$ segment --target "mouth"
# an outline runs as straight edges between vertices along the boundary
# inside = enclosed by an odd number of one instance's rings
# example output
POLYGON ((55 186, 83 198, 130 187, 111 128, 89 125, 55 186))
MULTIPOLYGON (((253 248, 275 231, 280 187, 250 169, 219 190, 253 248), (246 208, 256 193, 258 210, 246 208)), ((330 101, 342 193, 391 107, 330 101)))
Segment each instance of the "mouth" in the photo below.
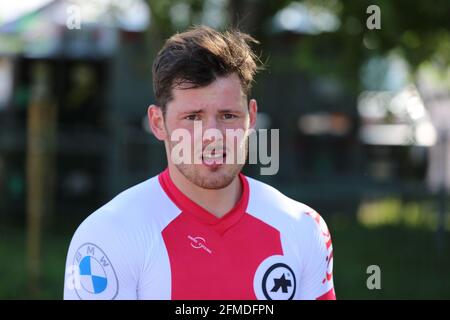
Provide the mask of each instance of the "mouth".
POLYGON ((225 163, 226 156, 226 152, 225 151, 221 151, 219 152, 214 152, 208 153, 204 152, 202 156, 202 163, 207 166, 212 166, 217 167, 225 163))

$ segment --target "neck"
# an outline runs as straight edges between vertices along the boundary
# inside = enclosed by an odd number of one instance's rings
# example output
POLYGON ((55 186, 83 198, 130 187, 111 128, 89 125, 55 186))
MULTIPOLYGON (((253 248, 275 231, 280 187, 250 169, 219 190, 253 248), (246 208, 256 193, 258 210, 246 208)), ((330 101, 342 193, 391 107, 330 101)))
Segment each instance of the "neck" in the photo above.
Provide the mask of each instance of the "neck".
POLYGON ((175 167, 169 165, 169 172, 171 179, 177 188, 190 199, 218 218, 222 217, 232 209, 240 199, 242 192, 242 187, 240 181, 240 179, 237 175, 229 185, 221 189, 208 189, 202 188, 194 184, 190 181, 175 167))

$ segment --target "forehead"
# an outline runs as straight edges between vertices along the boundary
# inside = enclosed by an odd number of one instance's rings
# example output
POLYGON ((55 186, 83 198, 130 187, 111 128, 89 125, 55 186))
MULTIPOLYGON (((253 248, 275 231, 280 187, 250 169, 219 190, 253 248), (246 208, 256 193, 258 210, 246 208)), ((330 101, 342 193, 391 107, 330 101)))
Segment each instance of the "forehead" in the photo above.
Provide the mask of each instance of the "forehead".
POLYGON ((176 112, 185 112, 194 109, 196 110, 208 108, 228 108, 226 109, 239 108, 247 98, 243 92, 239 77, 235 74, 231 74, 231 75, 220 77, 207 86, 196 88, 187 89, 179 88, 173 88, 172 93, 173 99, 168 104, 168 110, 171 109, 176 112))

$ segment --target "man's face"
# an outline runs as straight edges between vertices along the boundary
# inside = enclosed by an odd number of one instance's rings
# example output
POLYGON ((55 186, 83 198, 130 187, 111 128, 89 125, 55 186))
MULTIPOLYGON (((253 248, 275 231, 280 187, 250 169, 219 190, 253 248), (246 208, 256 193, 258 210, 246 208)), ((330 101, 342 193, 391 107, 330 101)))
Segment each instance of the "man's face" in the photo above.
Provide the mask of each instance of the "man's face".
POLYGON ((165 143, 168 156, 169 165, 173 165, 191 182, 200 187, 208 189, 219 189, 228 186, 242 169, 247 152, 247 140, 249 129, 254 128, 257 108, 255 100, 251 100, 248 106, 246 97, 242 90, 239 78, 235 73, 229 76, 217 78, 213 83, 205 87, 187 89, 179 88, 172 89, 173 98, 167 105, 164 120, 164 125, 166 133, 165 143), (188 163, 174 164, 172 153, 179 141, 172 141, 171 136, 176 129, 183 129, 190 133, 190 159, 194 160, 188 163), (230 132, 235 132, 239 129, 242 134, 240 139, 231 137, 230 132), (215 129, 221 135, 205 135, 208 131, 212 133, 215 129), (198 129, 201 123, 201 131, 198 129), (197 129, 194 132, 194 125, 197 129))

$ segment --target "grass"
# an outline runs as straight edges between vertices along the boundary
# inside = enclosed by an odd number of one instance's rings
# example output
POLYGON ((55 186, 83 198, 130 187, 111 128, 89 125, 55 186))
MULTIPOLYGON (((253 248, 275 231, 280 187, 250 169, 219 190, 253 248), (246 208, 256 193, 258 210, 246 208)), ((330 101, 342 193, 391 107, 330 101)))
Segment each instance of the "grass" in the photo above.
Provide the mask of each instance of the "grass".
POLYGON ((332 230, 334 253, 334 278, 337 296, 341 299, 450 299, 450 278, 447 273, 450 268, 450 233, 445 234, 442 243, 438 244, 435 233, 431 230, 423 228, 412 228, 405 225, 386 225, 374 228, 351 222, 335 221, 328 222, 332 230), (381 290, 368 290, 366 283, 368 278, 367 269, 369 265, 378 265, 381 270, 381 290))
POLYGON ((61 299, 63 286, 65 262, 65 258, 67 251, 71 235, 63 235, 57 234, 51 235, 47 234, 43 239, 41 269, 40 290, 37 295, 32 295, 28 293, 26 262, 26 248, 25 235, 23 230, 13 229, 7 230, 0 230, 0 299, 30 299, 34 298, 43 299, 61 299))

